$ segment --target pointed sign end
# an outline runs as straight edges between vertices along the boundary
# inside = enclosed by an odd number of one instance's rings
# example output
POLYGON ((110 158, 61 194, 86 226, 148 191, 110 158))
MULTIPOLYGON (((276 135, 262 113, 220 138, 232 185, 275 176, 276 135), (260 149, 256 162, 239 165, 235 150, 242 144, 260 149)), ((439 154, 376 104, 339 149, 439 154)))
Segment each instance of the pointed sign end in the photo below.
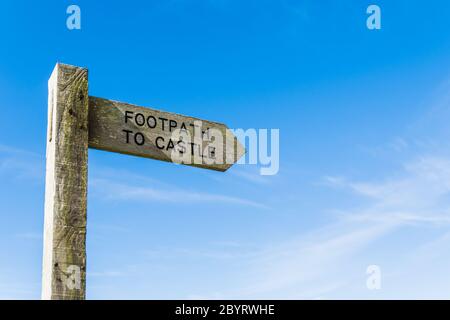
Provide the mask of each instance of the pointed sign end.
POLYGON ((243 145, 240 142, 237 138, 235 138, 236 144, 236 162, 238 162, 240 158, 244 156, 245 155, 247 151, 243 145))
MULTIPOLYGON (((225 149, 227 154, 232 156, 231 157, 232 161, 230 162, 227 161, 226 165, 224 167, 224 171, 228 170, 231 167, 237 163, 243 163, 238 161, 247 153, 245 152, 247 152, 244 146, 238 139, 234 133, 233 131, 228 128, 226 128, 226 136, 227 136, 225 149)), ((225 158, 230 159, 228 156, 225 158)))

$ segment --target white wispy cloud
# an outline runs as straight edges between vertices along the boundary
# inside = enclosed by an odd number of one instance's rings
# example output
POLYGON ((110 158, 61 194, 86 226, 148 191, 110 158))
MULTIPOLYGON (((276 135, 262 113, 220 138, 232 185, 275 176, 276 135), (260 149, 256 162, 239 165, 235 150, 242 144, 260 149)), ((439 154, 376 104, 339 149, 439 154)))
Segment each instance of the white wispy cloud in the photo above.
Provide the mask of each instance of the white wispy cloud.
MULTIPOLYGON (((345 295, 345 288, 356 287, 357 297, 368 296, 369 292, 365 287, 365 266, 358 265, 358 257, 363 256, 369 247, 407 228, 435 228, 436 231, 423 240, 423 247, 410 247, 392 270, 385 270, 393 283, 401 283, 406 274, 413 278, 419 268, 410 265, 432 268, 437 267, 426 263, 430 248, 437 248, 449 247, 448 236, 439 237, 439 228, 450 225, 450 159, 434 155, 418 157, 404 164, 398 172, 378 181, 356 181, 343 177, 324 177, 325 186, 349 191, 350 196, 366 199, 365 204, 336 210, 335 221, 306 235, 257 250, 254 255, 243 256, 239 258, 243 266, 241 273, 244 280, 219 293, 212 291, 210 295, 202 293, 193 295, 208 298, 262 298, 309 299, 322 298, 351 297, 351 290, 345 295)), ((428 295, 409 283, 403 289, 398 287, 391 291, 392 297, 386 291, 384 297, 400 298, 410 291, 415 292, 417 297, 424 297, 428 295)), ((439 283, 439 279, 432 278, 431 282, 439 283)), ((444 295, 445 290, 441 290, 437 297, 444 295)), ((428 284, 429 291, 434 286, 428 284)), ((428 296, 434 296, 431 290, 428 296)), ((442 249, 438 255, 442 257, 442 249)))
POLYGON ((126 273, 119 271, 115 271, 107 270, 107 271, 89 272, 87 272, 87 277, 98 278, 102 278, 117 277, 126 276, 126 273))
POLYGON ((243 297, 299 298, 314 298, 328 292, 330 285, 330 279, 334 279, 331 286, 334 290, 343 285, 353 277, 345 270, 345 266, 352 256, 383 235, 391 230, 392 226, 388 224, 366 225, 347 225, 337 224, 317 231, 305 237, 293 240, 287 243, 276 245, 272 248, 262 252, 258 258, 251 262, 253 278, 253 283, 232 294, 239 294, 243 297), (335 284, 336 280, 340 281, 340 285, 335 284))
POLYGON ((450 160, 445 157, 433 156, 422 156, 405 164, 402 171, 398 176, 386 179, 380 182, 356 182, 337 177, 325 177, 326 181, 329 185, 350 190, 356 194, 373 200, 373 204, 367 208, 347 214, 347 218, 355 220, 388 221, 400 223, 413 222, 448 223, 450 219, 450 199, 446 196, 450 196, 450 160))
POLYGON ((23 233, 19 233, 14 236, 21 239, 30 240, 41 240, 43 236, 42 235, 41 233, 33 232, 27 232, 23 233))
POLYGON ((174 187, 163 189, 149 186, 143 187, 122 183, 118 183, 109 179, 95 178, 90 180, 90 186, 97 191, 104 197, 108 199, 123 200, 154 201, 184 204, 205 203, 217 203, 235 205, 241 205, 264 209, 267 209, 268 207, 258 202, 237 197, 225 195, 185 190, 180 190, 174 187))
POLYGON ((0 174, 11 176, 16 179, 30 179, 43 181, 45 174, 45 160, 42 155, 22 149, 11 146, 0 144, 0 174))
POLYGON ((248 166, 246 169, 242 168, 238 168, 234 170, 230 171, 232 176, 237 177, 249 182, 262 185, 266 185, 270 184, 273 180, 273 176, 265 176, 261 175, 258 168, 249 169, 248 166))
MULTIPOLYGON (((432 275, 436 267, 433 263, 437 257, 445 262, 450 256, 445 254, 450 246, 448 234, 443 236, 430 230, 447 228, 450 223, 450 158, 434 154, 418 156, 406 162, 393 174, 374 180, 355 181, 345 176, 328 176, 323 178, 325 189, 348 192, 349 196, 364 200, 363 204, 350 205, 346 208, 330 208, 338 213, 329 223, 306 234, 282 241, 274 242, 269 245, 247 246, 237 241, 224 241, 222 249, 219 241, 211 247, 157 248, 143 252, 145 258, 164 264, 167 260, 182 261, 188 258, 195 261, 226 263, 231 275, 227 281, 216 283, 216 289, 193 288, 186 298, 207 299, 266 299, 270 298, 279 299, 355 298, 373 297, 365 287, 366 267, 367 250, 378 243, 405 230, 424 228, 430 232, 419 247, 411 244, 405 252, 399 253, 398 262, 390 268, 377 259, 372 263, 381 263, 385 281, 391 283, 391 289, 380 293, 379 297, 393 298, 412 297, 444 297, 446 292, 444 287, 434 291, 439 282, 439 273, 432 275), (429 282, 407 282, 404 278, 415 278, 423 270, 430 270, 430 274, 422 275, 429 282)), ((152 200, 169 201, 166 195, 161 195, 153 189, 115 185, 108 181, 103 186, 101 181, 96 181, 98 188, 103 189, 114 198, 124 194, 126 200, 147 196, 152 200)), ((196 195, 192 201, 198 201, 196 195)))

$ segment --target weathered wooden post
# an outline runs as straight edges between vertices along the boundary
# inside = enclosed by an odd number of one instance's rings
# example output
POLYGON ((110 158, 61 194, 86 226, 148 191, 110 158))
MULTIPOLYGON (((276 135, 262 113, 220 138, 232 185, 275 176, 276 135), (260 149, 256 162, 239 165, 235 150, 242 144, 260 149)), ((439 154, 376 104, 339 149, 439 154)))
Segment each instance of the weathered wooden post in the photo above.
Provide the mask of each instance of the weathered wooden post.
POLYGON ((86 299, 86 257, 87 185, 88 147, 98 149, 188 165, 212 170, 225 171, 238 161, 245 152, 245 148, 241 145, 231 130, 224 124, 138 106, 116 101, 88 96, 88 74, 87 69, 61 64, 57 64, 49 80, 45 207, 42 299, 86 299))
POLYGON ((87 69, 61 64, 57 64, 49 80, 48 87, 48 121, 46 163, 46 177, 43 266, 42 299, 85 299, 86 259, 85 243, 86 239, 87 175, 88 143, 88 74, 87 69))

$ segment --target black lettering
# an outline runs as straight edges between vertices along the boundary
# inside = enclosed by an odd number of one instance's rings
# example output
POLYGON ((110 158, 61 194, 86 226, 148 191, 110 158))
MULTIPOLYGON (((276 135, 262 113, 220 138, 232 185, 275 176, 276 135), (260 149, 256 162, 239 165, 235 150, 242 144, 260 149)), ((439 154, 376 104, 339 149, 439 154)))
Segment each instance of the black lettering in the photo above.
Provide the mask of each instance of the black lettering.
POLYGON ((174 144, 172 140, 173 139, 170 139, 166 149, 168 152, 169 149, 173 149, 174 148, 174 144))
POLYGON ((152 127, 152 129, 156 127, 157 123, 156 118, 153 116, 149 116, 147 119, 147 124, 151 129, 152 127))
POLYGON ((125 130, 121 130, 126 133, 126 143, 129 143, 129 134, 134 132, 131 132, 133 131, 127 130, 123 129, 125 130))
POLYGON ((135 117, 135 121, 137 125, 142 126, 145 124, 145 118, 143 114, 139 113, 137 113, 135 117))
POLYGON ((164 149, 164 145, 162 146, 159 145, 158 141, 161 140, 162 140, 163 144, 164 142, 164 138, 162 137, 157 137, 155 143, 157 147, 157 148, 162 150, 164 149))
POLYGON ((172 128, 173 129, 177 127, 177 122, 174 120, 170 120, 169 123, 169 131, 172 132, 172 128))
POLYGON ((137 145, 143 145, 145 143, 145 139, 143 134, 139 132, 137 132, 134 136, 134 140, 137 145), (140 137, 139 139, 137 138, 140 137))
POLYGON ((216 151, 215 149, 217 148, 209 146, 208 145, 209 158, 214 159, 215 159, 216 155, 216 151))
POLYGON ((195 148, 193 148, 197 145, 196 144, 192 142, 188 143, 191 145, 191 154, 194 155, 195 148))
POLYGON ((125 123, 126 123, 129 121, 127 120, 132 118, 133 117, 129 114, 133 114, 135 112, 129 111, 125 111, 125 123))
POLYGON ((209 140, 210 138, 210 128, 206 129, 208 130, 202 130, 202 139, 205 140, 205 139, 209 140))
POLYGON ((183 140, 179 140, 177 143, 177 147, 179 148, 177 148, 179 152, 180 153, 182 154, 186 152, 186 148, 184 144, 185 144, 183 140))
POLYGON ((160 117, 159 118, 162 122, 162 129, 164 132, 165 128, 164 130, 165 126, 165 121, 168 121, 168 119, 160 117))
MULTIPOLYGON (((198 125, 195 123, 190 123, 192 124, 188 124, 193 128, 201 128, 202 126, 200 122, 200 125, 198 125)), ((196 121, 199 122, 201 121, 196 121)))

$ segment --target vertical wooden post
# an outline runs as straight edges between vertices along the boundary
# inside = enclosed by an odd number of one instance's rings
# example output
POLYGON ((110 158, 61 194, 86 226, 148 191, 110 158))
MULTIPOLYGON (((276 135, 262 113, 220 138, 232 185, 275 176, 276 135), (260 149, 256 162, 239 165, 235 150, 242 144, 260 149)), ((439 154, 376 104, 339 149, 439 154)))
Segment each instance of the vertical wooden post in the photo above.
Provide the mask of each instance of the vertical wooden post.
POLYGON ((47 149, 46 156, 46 173, 44 239, 42 292, 42 299, 85 299, 86 277, 86 245, 87 176, 88 142, 88 74, 87 69, 61 64, 57 64, 49 80, 47 149))

